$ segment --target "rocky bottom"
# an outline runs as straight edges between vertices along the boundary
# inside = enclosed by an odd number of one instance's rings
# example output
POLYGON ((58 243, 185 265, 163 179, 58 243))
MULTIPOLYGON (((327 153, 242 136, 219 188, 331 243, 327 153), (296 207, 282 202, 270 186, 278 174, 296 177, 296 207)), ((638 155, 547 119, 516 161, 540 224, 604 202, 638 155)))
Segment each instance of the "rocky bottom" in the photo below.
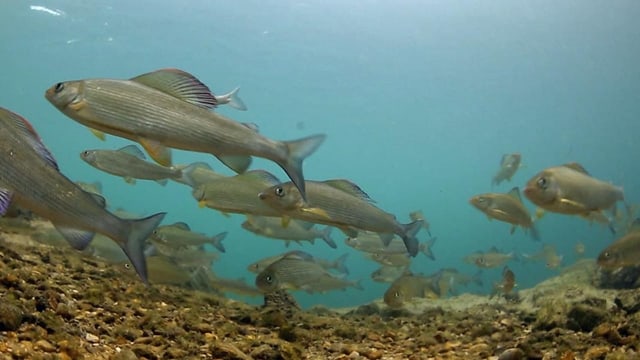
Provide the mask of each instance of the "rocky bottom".
POLYGON ((593 261, 584 261, 532 289, 520 291, 517 297, 490 299, 486 296, 464 295, 446 299, 416 301, 401 310, 392 310, 377 302, 350 309, 316 308, 302 312, 289 302, 271 301, 264 307, 251 306, 211 294, 166 286, 145 287, 133 274, 123 276, 121 269, 69 249, 38 244, 16 235, 4 234, 0 242, 0 359, 368 359, 633 359, 640 358, 640 290, 599 290, 590 285, 595 266, 593 261))

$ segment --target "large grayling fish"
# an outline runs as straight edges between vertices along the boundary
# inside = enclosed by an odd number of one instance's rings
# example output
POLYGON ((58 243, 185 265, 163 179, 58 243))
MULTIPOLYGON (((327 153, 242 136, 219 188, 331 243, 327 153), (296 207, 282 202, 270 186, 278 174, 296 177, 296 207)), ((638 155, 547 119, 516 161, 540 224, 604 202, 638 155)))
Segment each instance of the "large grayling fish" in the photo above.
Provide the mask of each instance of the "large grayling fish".
POLYGON ((75 249, 83 249, 87 247, 96 233, 106 235, 120 245, 145 283, 147 282, 147 270, 143 250, 144 242, 162 220, 166 213, 159 213, 143 219, 130 220, 117 217, 104 209, 104 199, 98 195, 86 192, 60 172, 53 157, 43 144, 32 126, 22 117, 0 107, 0 214, 4 214, 11 202, 51 221, 56 228, 75 249))
POLYGON ((170 152, 166 147, 213 154, 234 171, 242 173, 249 167, 252 155, 274 161, 285 171, 304 196, 306 196, 302 167, 303 160, 317 149, 326 135, 317 135, 294 141, 275 141, 260 135, 252 125, 240 123, 210 110, 218 104, 216 98, 204 84, 190 74, 176 69, 162 69, 127 80, 109 79, 92 79, 62 82, 56 84, 46 91, 45 97, 64 114, 90 128, 139 142, 155 160, 166 167, 171 164, 170 152))

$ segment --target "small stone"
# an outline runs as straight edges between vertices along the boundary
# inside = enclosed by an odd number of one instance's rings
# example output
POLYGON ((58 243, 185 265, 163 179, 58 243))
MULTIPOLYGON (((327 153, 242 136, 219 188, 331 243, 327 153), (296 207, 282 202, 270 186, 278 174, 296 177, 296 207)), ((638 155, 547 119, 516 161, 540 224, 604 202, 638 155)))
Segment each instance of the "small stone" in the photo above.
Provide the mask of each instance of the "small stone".
POLYGON ((132 350, 128 349, 123 349, 117 353, 110 358, 110 360, 137 360, 138 358, 136 355, 132 350))
POLYGON ((491 349, 489 345, 485 343, 479 343, 472 345, 469 349, 469 351, 473 353, 482 357, 488 356, 488 353, 489 355, 491 349))
POLYGON ((498 360, 521 360, 525 358, 525 354, 521 349, 517 348, 510 348, 506 350, 498 357, 498 360))
POLYGON ((35 344, 36 347, 45 352, 52 352, 56 351, 56 347, 48 341, 43 339, 42 340, 38 340, 35 344))
POLYGON ((99 337, 90 333, 88 333, 85 335, 85 339, 89 342, 91 343, 95 343, 99 342, 99 337))
POLYGON ((23 311, 18 307, 7 302, 6 303, 4 299, 0 301, 0 331, 15 331, 19 328, 23 321, 23 311))
POLYGON ((366 353, 365 356, 367 359, 374 360, 381 359, 383 355, 383 352, 379 350, 375 349, 366 353))
POLYGON ((587 351, 584 358, 585 360, 598 359, 604 358, 604 357, 610 350, 611 349, 607 346, 597 346, 589 348, 587 351))

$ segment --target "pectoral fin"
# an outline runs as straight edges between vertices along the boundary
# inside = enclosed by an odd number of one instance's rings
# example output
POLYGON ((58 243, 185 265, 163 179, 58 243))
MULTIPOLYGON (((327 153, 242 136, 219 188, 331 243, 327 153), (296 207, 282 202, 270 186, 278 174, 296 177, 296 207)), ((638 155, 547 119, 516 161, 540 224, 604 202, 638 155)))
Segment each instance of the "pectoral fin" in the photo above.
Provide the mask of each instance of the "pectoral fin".
POLYGON ((303 208, 305 207, 301 208, 301 211, 320 217, 324 219, 330 220, 331 218, 329 214, 324 210, 320 208, 303 208))
POLYGON ((151 157, 155 161, 159 164, 168 167, 172 165, 172 157, 170 149, 159 143, 155 141, 146 139, 140 139, 139 142, 151 157))
POLYGON ((105 141, 106 139, 106 137, 105 133, 99 130, 93 129, 94 128, 89 128, 92 134, 102 141, 105 141))

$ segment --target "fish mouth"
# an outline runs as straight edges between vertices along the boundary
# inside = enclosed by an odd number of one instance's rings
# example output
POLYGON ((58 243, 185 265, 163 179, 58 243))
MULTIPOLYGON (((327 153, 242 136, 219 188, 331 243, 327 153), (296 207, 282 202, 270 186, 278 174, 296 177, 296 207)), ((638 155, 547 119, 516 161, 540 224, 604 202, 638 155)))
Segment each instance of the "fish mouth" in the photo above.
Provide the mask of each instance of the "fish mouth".
POLYGON ((260 192, 258 195, 258 196, 261 200, 265 200, 267 198, 267 194, 263 192, 260 192))

